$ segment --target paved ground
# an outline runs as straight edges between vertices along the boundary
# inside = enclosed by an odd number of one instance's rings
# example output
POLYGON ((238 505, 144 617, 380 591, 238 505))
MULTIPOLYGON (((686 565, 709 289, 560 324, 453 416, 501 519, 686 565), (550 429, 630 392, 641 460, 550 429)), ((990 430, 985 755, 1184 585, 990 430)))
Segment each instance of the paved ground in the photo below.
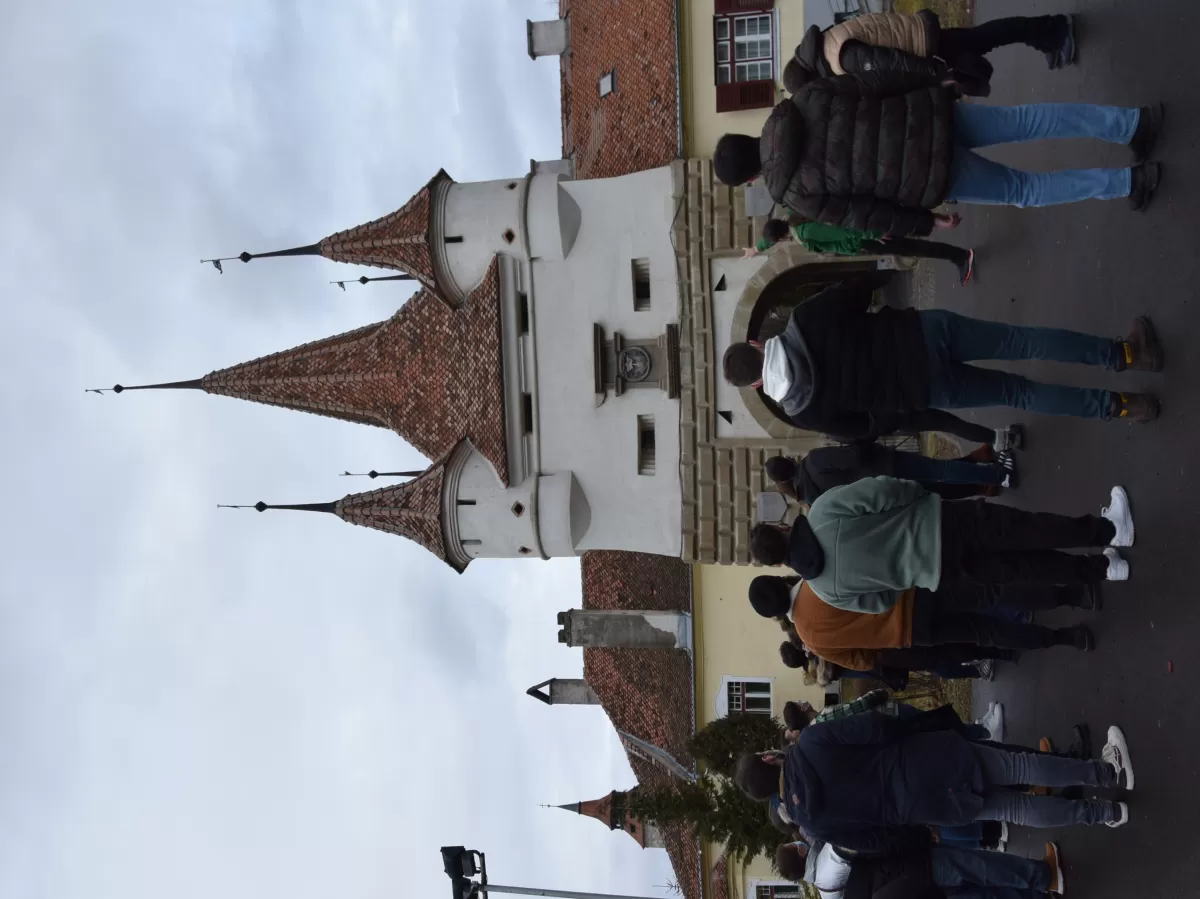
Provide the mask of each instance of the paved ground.
MULTIPOLYGON (((1076 828, 1061 835, 1071 894, 1096 899, 1135 895, 1184 896, 1200 891, 1200 854, 1194 834, 1200 800, 1199 714, 1200 660, 1193 651, 1200 624, 1196 563, 1200 556, 1200 459, 1200 353, 1200 310, 1196 246, 1200 208, 1200 165, 1195 152, 1200 135, 1200 6, 1193 0, 1098 1, 1068 0, 1061 6, 1015 0, 978 0, 977 22, 1007 14, 1073 11, 1081 14, 1080 63, 1075 69, 1051 73, 1034 51, 1017 47, 996 52, 993 102, 1084 101, 1133 106, 1161 98, 1167 105, 1168 125, 1158 156, 1165 166, 1164 184, 1150 212, 1134 215, 1122 201, 1084 203, 1044 211, 959 206, 966 218, 958 239, 978 248, 979 282, 965 289, 954 285, 947 270, 935 273, 935 303, 967 314, 1117 335, 1138 312, 1151 314, 1165 343, 1167 372, 1161 375, 1119 375, 1052 365, 1030 366, 1029 373, 1066 382, 1110 384, 1158 391, 1165 414, 1158 423, 1144 426, 1025 416, 1030 446, 1021 458, 1025 478, 1014 501, 1028 508, 1076 513, 1098 510, 1114 482, 1128 487, 1137 521, 1137 546, 1129 551, 1132 580, 1107 589, 1104 612, 1089 617, 1099 646, 1090 656, 1059 648, 1031 654, 976 692, 976 702, 997 697, 1007 704, 1010 740, 1031 741, 1045 733, 1066 744, 1072 722, 1089 721, 1098 747, 1110 722, 1125 727, 1138 776, 1131 823, 1122 830, 1076 828)), ((1002 149, 996 158, 1030 168, 1127 163, 1124 149, 1074 141, 1002 149)), ((989 412, 978 419, 995 425, 1008 417, 989 412)), ((1033 849, 1027 829, 1017 848, 1033 849)))

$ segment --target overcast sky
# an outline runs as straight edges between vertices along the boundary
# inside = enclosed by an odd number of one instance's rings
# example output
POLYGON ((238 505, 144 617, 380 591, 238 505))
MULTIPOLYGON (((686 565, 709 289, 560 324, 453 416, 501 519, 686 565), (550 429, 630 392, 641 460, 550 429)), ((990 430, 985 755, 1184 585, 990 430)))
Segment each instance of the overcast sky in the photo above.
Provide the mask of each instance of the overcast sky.
POLYGON ((475 562, 462 576, 409 542, 314 514, 217 511, 216 502, 323 502, 372 483, 338 478, 338 471, 422 467, 422 457, 391 433, 193 392, 86 396, 82 388, 181 379, 385 318, 404 302, 409 288, 385 284, 339 292, 328 280, 361 273, 317 258, 228 264, 223 277, 197 259, 295 245, 381 215, 405 202, 441 166, 460 182, 524 174, 529 159, 559 156, 558 63, 525 55, 525 19, 555 16, 547 0, 200 0, 0 0, 0 250, 5 298, 0 307, 5 482, 0 600, 0 896, 34 899, 174 899, 446 897, 437 847, 458 841, 487 851, 495 881, 659 895, 672 876, 662 851, 641 852, 628 837, 536 804, 588 798, 634 783, 614 734, 599 709, 548 708, 523 695, 538 680, 581 673, 581 652, 557 645, 555 613, 580 603, 576 562, 475 562))

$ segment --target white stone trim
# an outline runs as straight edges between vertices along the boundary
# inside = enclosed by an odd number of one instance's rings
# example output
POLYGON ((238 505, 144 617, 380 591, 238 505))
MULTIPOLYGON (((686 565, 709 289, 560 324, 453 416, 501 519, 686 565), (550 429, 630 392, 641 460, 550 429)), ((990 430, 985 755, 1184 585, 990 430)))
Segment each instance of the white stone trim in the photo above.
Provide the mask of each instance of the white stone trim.
POLYGON ((728 701, 728 686, 731 682, 766 683, 770 686, 771 708, 771 714, 774 715, 774 686, 775 678, 758 676, 740 676, 722 675, 720 686, 714 702, 717 717, 724 717, 729 714, 728 701))

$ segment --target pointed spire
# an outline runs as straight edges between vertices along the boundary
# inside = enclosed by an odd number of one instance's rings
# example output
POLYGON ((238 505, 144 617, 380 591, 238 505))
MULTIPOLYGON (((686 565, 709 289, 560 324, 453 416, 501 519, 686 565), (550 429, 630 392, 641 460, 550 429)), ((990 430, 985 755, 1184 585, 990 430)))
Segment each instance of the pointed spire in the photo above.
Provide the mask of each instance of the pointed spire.
POLYGON ((217 508, 244 509, 252 508, 260 512, 270 509, 321 512, 333 514, 337 514, 337 502, 299 504, 287 504, 273 505, 260 501, 253 505, 228 505, 218 504, 217 508))
POLYGON ((246 264, 253 259, 274 257, 308 255, 322 255, 321 243, 310 245, 270 252, 254 254, 245 251, 234 257, 224 257, 200 260, 202 264, 212 264, 219 272, 223 274, 222 262, 239 260, 246 264))
POLYGON ((108 389, 86 389, 85 392, 94 393, 102 395, 107 392, 112 392, 118 394, 128 390, 184 389, 204 389, 203 379, 188 380, 147 385, 124 386, 119 383, 108 389))
POLYGON ((353 473, 346 471, 339 476, 365 476, 374 479, 381 476, 386 477, 419 477, 423 472, 423 470, 392 472, 379 472, 374 469, 367 473, 353 473))
MULTIPOLYGON (((418 279, 412 275, 408 274, 400 274, 400 275, 369 277, 364 275, 354 280, 363 285, 377 281, 417 281, 418 279)), ((329 283, 339 286, 345 292, 347 280, 330 281, 329 283)))
POLYGON ((546 806, 574 812, 578 814, 583 814, 581 806, 581 802, 577 802, 551 806, 546 806))

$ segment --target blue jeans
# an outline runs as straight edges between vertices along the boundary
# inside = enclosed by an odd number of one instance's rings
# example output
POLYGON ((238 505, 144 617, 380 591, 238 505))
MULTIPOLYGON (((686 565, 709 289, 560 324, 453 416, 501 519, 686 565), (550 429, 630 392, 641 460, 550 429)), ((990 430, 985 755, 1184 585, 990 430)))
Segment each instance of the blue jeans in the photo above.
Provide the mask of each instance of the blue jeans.
POLYGON ((931 851, 933 880, 940 887, 951 887, 971 885, 1045 891, 1050 884, 1051 870, 1046 862, 1003 853, 952 847, 935 846, 931 851))
POLYGON ((1068 415, 1087 418, 1109 418, 1112 394, 1109 390, 1046 385, 1011 373, 964 364, 981 360, 1045 360, 1089 365, 1116 370, 1122 354, 1119 342, 1061 329, 1016 326, 970 318, 943 310, 919 311, 928 357, 930 384, 930 407, 946 409, 988 406, 1008 406, 1053 415, 1068 415))
POLYGON ((930 458, 919 454, 900 451, 894 455, 893 473, 896 478, 915 481, 934 482, 949 484, 998 484, 1003 481, 1006 473, 1002 465, 953 460, 942 460, 930 458))
POLYGON ((1114 143, 1128 144, 1135 132, 1140 115, 1140 109, 1082 104, 1035 104, 1007 107, 957 103, 955 115, 955 149, 949 198, 965 203, 1035 207, 1056 205, 1088 199, 1114 199, 1129 196, 1132 178, 1130 168, 1069 170, 1050 172, 1024 172, 990 160, 974 152, 976 148, 1042 139, 1091 137, 1114 143))
POLYGON ((960 848, 979 849, 983 838, 983 825, 979 822, 973 822, 967 825, 955 826, 940 826, 935 828, 937 832, 939 845, 956 847, 960 848))
POLYGON ((1097 824, 1115 820, 1116 807, 1112 801, 1096 799, 1071 800, 1011 791, 1005 787, 1021 784, 1056 787, 1081 785, 1103 787, 1117 786, 1116 771, 1102 760, 1079 760, 1060 756, 1028 752, 1013 752, 975 743, 971 747, 981 763, 984 785, 984 804, 976 820, 998 820, 1040 828, 1050 828, 1078 824, 1097 824))

